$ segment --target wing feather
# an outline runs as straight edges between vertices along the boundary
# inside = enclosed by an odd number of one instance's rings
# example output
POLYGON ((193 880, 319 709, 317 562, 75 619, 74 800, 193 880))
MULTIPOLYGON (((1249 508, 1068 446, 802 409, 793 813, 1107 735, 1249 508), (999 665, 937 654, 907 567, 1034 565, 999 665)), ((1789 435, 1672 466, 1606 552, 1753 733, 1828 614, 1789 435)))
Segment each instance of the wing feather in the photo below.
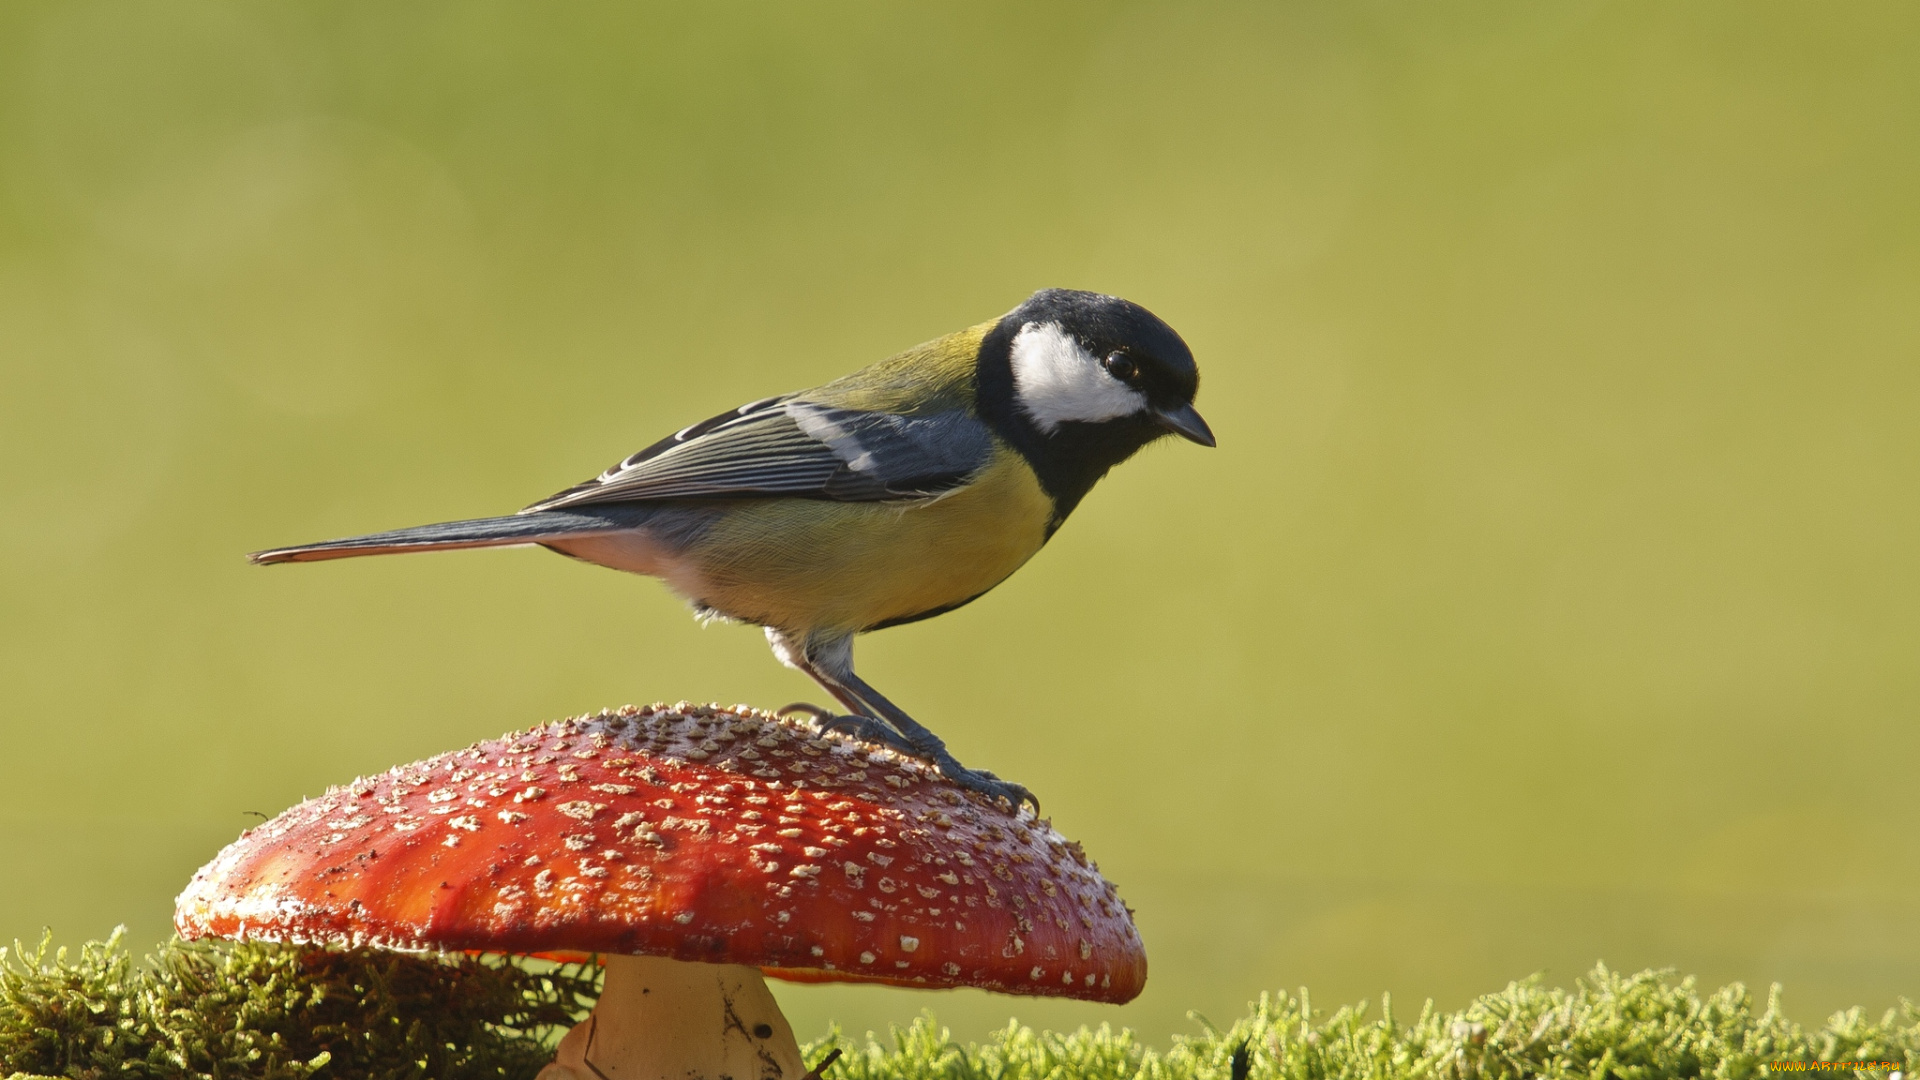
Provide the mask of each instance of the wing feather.
POLYGON ((984 422, 961 408, 919 416, 840 408, 789 395, 754 402, 689 427, 621 461, 600 476, 536 503, 523 513, 607 502, 783 496, 850 501, 876 501, 930 496, 963 484, 988 462, 993 452, 992 438, 984 422))

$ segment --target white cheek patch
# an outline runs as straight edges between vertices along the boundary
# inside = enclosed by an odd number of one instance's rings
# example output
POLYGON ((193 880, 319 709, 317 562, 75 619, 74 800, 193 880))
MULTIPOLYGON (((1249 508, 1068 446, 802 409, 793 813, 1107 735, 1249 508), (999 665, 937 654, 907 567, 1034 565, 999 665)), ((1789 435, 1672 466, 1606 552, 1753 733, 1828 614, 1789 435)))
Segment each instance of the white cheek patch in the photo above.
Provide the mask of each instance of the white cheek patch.
POLYGON ((1016 336, 1011 347, 1011 363, 1017 403, 1042 431, 1050 433, 1066 421, 1100 422, 1144 411, 1148 404, 1145 396, 1109 374, 1099 361, 1054 323, 1027 323, 1016 336))

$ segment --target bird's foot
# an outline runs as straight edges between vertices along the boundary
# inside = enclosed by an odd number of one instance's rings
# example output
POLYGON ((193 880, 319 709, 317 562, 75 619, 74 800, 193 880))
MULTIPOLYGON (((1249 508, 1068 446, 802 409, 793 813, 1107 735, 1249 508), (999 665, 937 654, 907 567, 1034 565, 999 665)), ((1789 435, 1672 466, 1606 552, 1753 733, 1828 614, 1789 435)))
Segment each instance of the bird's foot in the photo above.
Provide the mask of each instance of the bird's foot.
POLYGON ((914 746, 890 726, 877 719, 856 715, 842 715, 810 706, 803 708, 790 706, 782 713, 806 711, 813 716, 817 734, 840 733, 866 743, 879 745, 904 755, 918 757, 922 756, 914 746))
POLYGON ((1000 779, 992 772, 967 768, 961 765, 947 753, 933 757, 933 762, 943 775, 958 786, 986 797, 990 801, 1004 801, 1016 817, 1023 804, 1032 806, 1035 817, 1039 816, 1040 804, 1031 791, 1022 785, 1000 779))
POLYGON ((836 732, 848 735, 862 742, 880 745, 907 756, 919 756, 913 745, 891 727, 882 721, 873 718, 855 715, 840 715, 821 722, 817 728, 823 733, 836 732))
POLYGON ((962 765, 941 745, 930 747, 918 746, 883 721, 870 717, 837 713, 813 704, 801 702, 788 705, 776 711, 776 715, 801 714, 811 718, 818 734, 840 733, 866 743, 878 745, 934 765, 943 776, 962 788, 979 794, 991 801, 1004 800, 1017 816, 1021 805, 1031 805, 1037 818, 1040 808, 1037 798, 1023 785, 1002 780, 989 771, 970 769, 962 765))

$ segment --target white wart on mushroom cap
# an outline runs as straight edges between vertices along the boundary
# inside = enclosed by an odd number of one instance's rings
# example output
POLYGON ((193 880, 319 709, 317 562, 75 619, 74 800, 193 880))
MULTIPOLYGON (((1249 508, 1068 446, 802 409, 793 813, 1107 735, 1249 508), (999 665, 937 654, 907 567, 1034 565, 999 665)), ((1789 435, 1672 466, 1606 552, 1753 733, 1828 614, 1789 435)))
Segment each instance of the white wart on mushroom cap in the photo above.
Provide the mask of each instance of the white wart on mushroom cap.
POLYGON ((177 903, 176 925, 183 936, 572 956, 597 952, 760 967, 776 978, 869 981, 1125 1002, 1137 995, 1145 982, 1145 954, 1129 912, 1078 846, 1026 812, 1017 818, 954 785, 920 762, 758 711, 683 704, 622 710, 552 723, 337 787, 244 834, 197 874, 177 903))

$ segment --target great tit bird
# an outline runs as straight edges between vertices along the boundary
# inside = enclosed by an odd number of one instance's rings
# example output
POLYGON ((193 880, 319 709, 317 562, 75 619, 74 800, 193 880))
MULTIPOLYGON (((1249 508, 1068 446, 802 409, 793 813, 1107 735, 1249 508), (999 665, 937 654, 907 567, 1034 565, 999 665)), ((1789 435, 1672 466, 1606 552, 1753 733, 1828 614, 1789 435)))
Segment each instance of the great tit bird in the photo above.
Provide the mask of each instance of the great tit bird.
POLYGON ((601 566, 659 577, 702 615, 761 625, 779 661, 812 677, 851 714, 815 710, 818 724, 928 760, 954 782, 1014 807, 1035 800, 1025 787, 961 765, 938 738, 854 673, 854 635, 947 613, 983 595, 1034 556, 1105 472, 1169 432, 1209 447, 1215 438, 1193 404, 1199 376, 1190 349, 1166 323, 1131 301, 1087 292, 1053 289, 1038 292, 1004 317, 934 340, 819 387, 755 401, 683 429, 622 460, 603 473, 508 516, 442 523, 254 553, 255 564, 306 562, 366 555, 535 544, 601 566))

